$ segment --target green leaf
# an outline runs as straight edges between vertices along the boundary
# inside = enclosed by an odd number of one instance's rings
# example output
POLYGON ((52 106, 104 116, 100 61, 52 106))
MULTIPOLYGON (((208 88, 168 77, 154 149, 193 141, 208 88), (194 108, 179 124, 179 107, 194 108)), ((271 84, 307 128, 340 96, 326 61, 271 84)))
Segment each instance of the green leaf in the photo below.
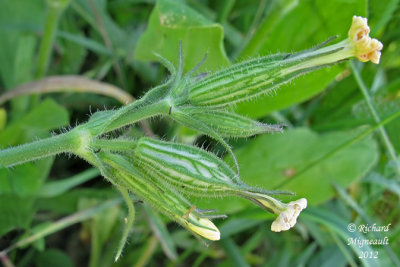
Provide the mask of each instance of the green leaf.
MULTIPOLYGON (((0 47, 0 77, 4 83, 5 87, 9 89, 16 85, 19 74, 15 76, 15 72, 19 66, 18 58, 21 47, 19 41, 23 38, 29 37, 27 33, 32 31, 32 28, 36 30, 44 24, 45 2, 44 0, 33 1, 29 0, 19 0, 17 1, 1 1, 0 16, 0 34, 1 38, 0 47)), ((19 58, 23 61, 33 55, 26 55, 29 57, 19 58)), ((29 66, 22 66, 27 70, 29 66)), ((22 52, 28 52, 29 49, 22 52)), ((32 49, 29 53, 33 53, 32 49)))
MULTIPOLYGON (((99 266, 102 255, 102 250, 107 241, 111 238, 112 230, 116 226, 119 215, 121 210, 120 206, 119 206, 112 209, 104 210, 98 213, 90 220, 83 222, 83 231, 87 233, 91 238, 91 243, 90 266, 99 266)), ((80 210, 86 210, 100 206, 98 199, 91 199, 83 198, 79 200, 78 206, 80 210)))
MULTIPOLYGON (((35 209, 33 205, 37 194, 48 175, 53 162, 53 158, 47 158, 31 163, 26 163, 15 167, 11 169, 0 168, 0 214, 8 214, 4 216, 0 216, 0 236, 5 233, 15 228, 27 228, 30 224, 31 219, 35 209)), ((68 112, 62 107, 52 100, 48 99, 41 103, 25 116, 10 124, 0 132, 0 146, 15 145, 32 140, 33 138, 46 137, 49 135, 48 131, 68 124, 69 120, 68 112)))
POLYGON ((29 163, 20 165, 11 170, 4 169, 0 169, 0 195, 5 194, 13 194, 20 197, 34 197, 42 185, 47 176, 53 161, 52 159, 43 159, 45 160, 40 160, 35 163, 29 163))
POLYGON ((36 257, 35 262, 35 266, 40 267, 54 266, 65 267, 73 267, 74 265, 72 261, 67 255, 67 254, 59 250, 55 249, 50 249, 41 253, 36 257))
POLYGON ((244 218, 238 217, 240 218, 231 218, 224 222, 219 225, 218 227, 220 230, 222 237, 222 239, 227 238, 228 238, 234 235, 242 232, 251 228, 253 228, 257 225, 261 224, 261 223, 266 220, 262 219, 258 219, 244 218))
POLYGON ((68 125, 69 121, 69 116, 67 110, 59 105, 51 99, 47 99, 43 101, 26 115, 13 123, 8 125, 4 130, 0 132, 0 146, 6 147, 4 146, 14 145, 25 142, 32 141, 32 138, 43 137, 47 135, 47 131, 59 128, 68 125))
POLYGON ((372 34, 377 33, 382 31, 392 18, 393 15, 397 8, 398 8, 399 0, 370 0, 369 3, 369 9, 371 20, 370 24, 371 26, 372 34))
MULTIPOLYGON (((71 38, 57 38, 57 44, 61 49, 60 53, 59 62, 57 62, 57 69, 53 69, 51 72, 56 74, 63 73, 74 74, 78 74, 81 68, 87 53, 85 45, 76 41, 75 39, 82 40, 86 39, 83 34, 79 32, 79 29, 75 22, 76 18, 75 14, 73 14, 72 9, 67 9, 61 18, 61 19, 58 31, 65 30, 64 34, 71 38)), ((61 33, 57 33, 57 37, 59 37, 61 33)), ((92 40, 88 40, 89 42, 92 40)))
POLYGON ((227 238, 222 239, 219 243, 222 248, 223 248, 225 252, 227 257, 232 261, 233 266, 238 267, 244 267, 249 266, 244 258, 241 254, 240 248, 239 248, 231 238, 227 237, 227 238))
POLYGON ((0 215, 0 236, 16 228, 28 228, 31 220, 34 213, 33 206, 33 202, 31 197, 20 197, 13 194, 0 194, 0 215))
POLYGON ((176 260, 178 257, 174 241, 168 231, 165 225, 160 216, 156 213, 147 205, 143 205, 143 208, 145 213, 149 220, 151 229, 161 244, 162 247, 164 252, 168 257, 168 258, 172 260, 176 260))
POLYGON ((216 70, 230 64, 225 52, 223 45, 223 39, 224 35, 222 26, 207 19, 191 8, 185 5, 183 1, 165 0, 159 0, 152 12, 146 32, 140 37, 135 51, 136 59, 147 61, 160 61, 153 53, 158 53, 170 61, 177 65, 179 41, 182 41, 183 47, 184 67, 184 71, 188 71, 198 64, 207 53, 208 57, 199 70, 216 70))
MULTIPOLYGON (((14 85, 15 85, 30 81, 32 80, 32 71, 34 64, 34 57, 37 40, 36 36, 32 34, 27 34, 25 35, 18 36, 18 41, 16 45, 16 54, 14 60, 13 81, 14 85)), ((11 100, 12 112, 10 118, 15 119, 21 117, 25 112, 28 106, 29 102, 29 97, 25 96, 23 97, 19 97, 11 100)))
MULTIPOLYGON (((266 41, 262 40, 263 44, 259 51, 260 56, 280 51, 281 52, 297 51, 311 47, 324 41, 330 37, 339 34, 341 39, 347 38, 347 32, 350 27, 353 15, 366 16, 366 1, 360 0, 348 1, 344 2, 317 0, 308 0, 304 1, 300 1, 297 7, 287 14, 271 31, 266 41)), ((344 67, 336 66, 328 69, 323 69, 304 76, 297 79, 292 83, 285 85, 278 89, 276 95, 268 95, 261 97, 254 102, 239 104, 237 108, 239 113, 249 115, 254 118, 263 116, 273 111, 285 108, 293 104, 302 102, 323 91, 327 86, 343 69, 344 67)))
POLYGON ((84 38, 85 37, 70 34, 62 33, 62 37, 68 39, 95 51, 105 53, 113 53, 122 56, 128 56, 133 54, 134 45, 137 40, 136 34, 132 34, 131 30, 129 34, 125 30, 120 27, 109 14, 107 9, 108 1, 102 0, 86 1, 88 0, 77 0, 71 2, 71 5, 74 9, 76 13, 80 14, 82 18, 86 20, 98 33, 93 32, 90 39, 84 38), (111 43, 111 46, 114 51, 109 51, 109 49, 102 46, 102 43, 106 43, 103 36, 104 33, 111 43))
MULTIPOLYGON (((321 223, 322 224, 338 234, 346 242, 348 242, 349 238, 361 240, 365 239, 366 237, 358 231, 352 232, 348 231, 347 228, 350 222, 342 219, 342 218, 324 210, 311 207, 309 207, 301 213, 305 219, 321 223)), ((358 255, 363 252, 373 253, 371 246, 367 244, 360 248, 357 244, 352 243, 350 246, 354 252, 358 255)), ((363 266, 380 266, 376 259, 367 259, 361 259, 363 266)))
POLYGON ((52 197, 58 196, 68 191, 74 187, 82 184, 100 175, 99 169, 92 168, 66 179, 61 179, 63 180, 49 182, 43 185, 40 190, 38 194, 39 197, 47 198, 52 197))
POLYGON ((278 189, 291 191, 297 194, 296 198, 305 197, 312 206, 332 198, 335 193, 332 187, 333 182, 346 187, 367 173, 375 164, 378 158, 377 144, 372 138, 368 137, 344 148, 323 160, 318 160, 332 151, 347 141, 355 137, 358 131, 346 132, 334 132, 323 135, 319 135, 306 128, 301 128, 287 131, 283 134, 264 135, 248 143, 248 145, 236 151, 243 181, 251 185, 255 185, 269 189, 278 189))

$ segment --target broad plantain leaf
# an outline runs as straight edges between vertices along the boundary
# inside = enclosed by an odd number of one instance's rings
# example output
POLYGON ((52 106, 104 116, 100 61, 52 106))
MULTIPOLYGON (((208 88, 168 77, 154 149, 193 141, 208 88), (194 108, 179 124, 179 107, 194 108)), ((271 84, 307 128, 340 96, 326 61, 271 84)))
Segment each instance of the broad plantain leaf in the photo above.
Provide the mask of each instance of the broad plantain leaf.
POLYGON ((345 132, 335 132, 319 135, 306 128, 299 128, 287 131, 283 134, 263 135, 252 141, 246 146, 236 151, 237 158, 240 166, 242 179, 247 183, 265 188, 273 189, 277 187, 281 190, 287 190, 297 194, 296 198, 305 196, 311 205, 319 204, 333 197, 335 193, 332 187, 333 182, 345 188, 364 175, 376 164, 378 157, 377 144, 371 137, 365 138, 336 152, 323 160, 318 160, 323 156, 329 153, 347 141, 353 139, 359 131, 345 132), (278 186, 284 182, 284 186, 278 186))

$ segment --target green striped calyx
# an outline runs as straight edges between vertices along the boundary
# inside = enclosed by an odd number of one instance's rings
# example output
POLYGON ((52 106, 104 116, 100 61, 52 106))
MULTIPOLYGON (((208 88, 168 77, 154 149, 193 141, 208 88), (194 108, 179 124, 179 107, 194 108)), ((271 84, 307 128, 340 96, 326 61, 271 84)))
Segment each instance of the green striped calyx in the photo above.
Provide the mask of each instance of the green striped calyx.
POLYGON ((168 189, 172 187, 176 190, 184 194, 211 198, 219 196, 235 196, 244 198, 249 200, 268 211, 278 215, 271 228, 274 231, 282 231, 287 230, 294 226, 299 215, 302 209, 306 208, 307 202, 304 198, 287 204, 283 203, 271 196, 271 194, 279 194, 284 192, 273 192, 251 187, 246 185, 237 178, 232 170, 221 160, 210 153, 195 147, 156 140, 149 138, 141 138, 137 144, 134 157, 131 157, 134 166, 143 173, 151 182, 168 189))
POLYGON ((200 131, 204 132, 200 125, 204 125, 222 137, 236 137, 241 138, 269 132, 282 132, 282 128, 281 125, 272 125, 263 123, 237 114, 236 113, 218 109, 214 109, 199 107, 186 106, 175 109, 171 114, 172 118, 182 122, 189 120, 194 122, 192 126, 190 122, 184 123, 200 131))
POLYGON ((176 190, 185 194, 204 197, 235 196, 243 197, 252 200, 255 196, 258 198, 263 195, 276 194, 283 193, 276 191, 269 191, 252 187, 243 183, 234 171, 223 161, 215 155, 197 147, 176 143, 157 140, 145 137, 138 140, 134 156, 130 157, 133 163, 138 169, 142 169, 154 182, 167 186, 173 186, 176 190))
POLYGON ((340 43, 337 45, 333 45, 327 48, 306 51, 294 54, 281 54, 257 58, 242 62, 213 73, 198 81, 194 80, 189 85, 189 102, 197 106, 221 107, 253 98, 259 95, 271 93, 280 86, 290 81, 296 77, 324 66, 336 63, 344 59, 343 57, 333 55, 339 54, 345 48, 345 44, 340 43))
POLYGON ((173 186, 178 190, 192 195, 203 196, 213 196, 211 197, 236 194, 233 192, 239 191, 242 185, 235 173, 231 170, 227 164, 214 155, 203 150, 192 146, 176 143, 157 140, 149 138, 142 138, 138 140, 135 150, 135 154, 132 159, 138 167, 143 169, 149 176, 159 180, 160 183, 173 186))
POLYGON ((141 169, 135 168, 127 158, 122 155, 110 153, 100 152, 99 157, 107 166, 106 171, 102 173, 109 179, 123 186, 157 210, 178 223, 190 231, 194 234, 199 235, 210 240, 220 240, 220 233, 217 227, 211 221, 208 217, 222 217, 219 215, 205 215, 202 210, 199 210, 180 194, 171 188, 166 187, 162 188, 156 183, 146 178, 146 173, 143 173, 141 169))

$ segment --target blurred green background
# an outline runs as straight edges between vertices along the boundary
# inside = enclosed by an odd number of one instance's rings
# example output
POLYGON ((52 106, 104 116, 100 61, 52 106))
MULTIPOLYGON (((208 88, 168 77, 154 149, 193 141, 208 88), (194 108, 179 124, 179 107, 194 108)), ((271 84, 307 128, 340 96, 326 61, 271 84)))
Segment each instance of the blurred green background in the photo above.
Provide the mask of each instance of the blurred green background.
MULTIPOLYGON (((207 53, 208 57, 200 71, 210 72, 242 60, 278 52, 290 52, 310 48, 337 34, 340 40, 346 38, 353 15, 368 17, 372 36, 382 41, 384 48, 380 64, 347 62, 305 75, 267 95, 233 107, 240 113, 270 123, 284 123, 288 126, 283 134, 271 134, 243 140, 229 140, 238 158, 243 180, 251 185, 295 192, 298 196, 281 198, 286 201, 303 197, 308 198, 309 206, 301 215, 295 228, 285 233, 273 233, 269 229, 273 216, 248 202, 237 199, 193 200, 199 208, 214 208, 229 215, 228 219, 214 221, 221 231, 221 240, 206 246, 177 225, 151 210, 142 202, 136 201, 137 214, 135 224, 121 260, 113 264, 113 258, 122 230, 127 208, 119 201, 118 193, 84 161, 66 155, 0 170, 0 251, 16 244, 0 261, 5 266, 333 266, 400 266, 400 175, 398 156, 400 149, 400 118, 392 120, 378 131, 365 134, 378 120, 371 115, 371 107, 382 121, 400 110, 399 52, 400 20, 398 0, 259 0, 181 0, 34 0, 0 0, 0 96, 11 92, 11 102, 0 101, 0 147, 5 148, 49 136, 86 121, 91 110, 116 108, 121 104, 114 98, 92 93, 90 89, 64 88, 63 93, 44 92, 45 85, 39 84, 36 95, 16 97, 13 93, 22 84, 54 75, 76 75, 112 84, 136 98, 167 79, 169 72, 157 62, 154 51, 177 64, 179 39, 183 42, 184 70, 192 69, 207 53), (356 225, 390 225, 388 232, 353 233, 347 229, 350 222, 356 225), (349 245, 349 240, 380 239, 388 237, 389 245, 349 245), (368 96, 362 95, 361 86, 366 87, 368 96), (360 74, 358 82, 353 73, 360 74)), ((208 146, 217 153, 221 150, 220 145, 166 119, 149 121, 151 132, 162 138, 208 146)), ((132 127, 126 134, 136 138, 146 133, 141 127, 132 127)))

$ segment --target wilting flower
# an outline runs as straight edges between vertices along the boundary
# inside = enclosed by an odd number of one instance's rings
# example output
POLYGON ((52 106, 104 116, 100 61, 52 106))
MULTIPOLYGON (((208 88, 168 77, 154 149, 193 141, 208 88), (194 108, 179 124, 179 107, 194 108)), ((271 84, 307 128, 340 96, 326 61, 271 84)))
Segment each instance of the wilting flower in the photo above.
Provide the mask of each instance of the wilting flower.
POLYGON ((301 199, 294 201, 290 202, 286 204, 286 208, 279 214, 277 219, 274 220, 271 226, 271 230, 275 232, 285 231, 289 229, 295 225, 297 221, 297 218, 302 210, 306 208, 307 204, 307 200, 305 198, 301 198, 301 199))
POLYGON ((285 231, 288 230, 294 226, 301 211, 307 207, 307 201, 304 197, 295 201, 290 202, 286 204, 276 199, 264 194, 254 194, 254 198, 251 200, 265 209, 270 210, 274 213, 278 215, 278 216, 273 222, 271 226, 271 230, 275 232, 285 231))
POLYGON ((355 57, 363 62, 370 61, 378 65, 380 59, 381 51, 383 47, 382 43, 376 39, 372 39, 369 35, 370 29, 367 23, 367 19, 357 16, 353 16, 353 21, 350 29, 348 34, 350 41, 354 48, 355 57))

